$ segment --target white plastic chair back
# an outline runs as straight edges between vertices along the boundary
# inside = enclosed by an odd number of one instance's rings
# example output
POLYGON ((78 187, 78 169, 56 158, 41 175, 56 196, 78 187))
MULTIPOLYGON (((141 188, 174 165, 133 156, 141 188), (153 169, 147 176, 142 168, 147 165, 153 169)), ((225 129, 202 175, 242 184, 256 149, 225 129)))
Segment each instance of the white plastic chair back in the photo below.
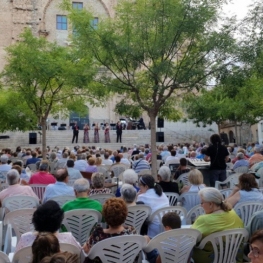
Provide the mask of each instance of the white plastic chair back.
POLYGON ((97 168, 98 172, 103 174, 104 178, 104 179, 108 177, 107 169, 103 166, 99 165, 101 166, 97 166, 97 168))
POLYGON ((228 198, 228 196, 232 193, 232 189, 228 188, 219 190, 222 194, 224 197, 224 199, 228 198))
POLYGON ((249 168, 246 166, 241 166, 237 168, 233 171, 236 173, 247 173, 249 168))
POLYGON ((179 185, 184 185, 182 186, 187 185, 189 185, 188 176, 189 173, 184 173, 182 174, 178 177, 176 181, 178 184, 179 185))
POLYGON ((259 163, 256 163, 252 165, 250 169, 250 170, 254 172, 255 169, 259 163))
POLYGON ((124 235, 122 236, 114 237, 102 240, 95 244, 90 250, 88 256, 91 260, 98 256, 102 262, 107 263, 113 262, 124 263, 129 263, 134 262, 135 258, 146 245, 146 240, 143 236, 139 235, 124 235))
POLYGON ((4 225, 8 225, 5 237, 4 246, 4 251, 9 254, 12 250, 12 229, 14 230, 16 238, 17 243, 18 243, 21 236, 23 234, 27 232, 34 231, 34 227, 32 223, 33 212, 34 213, 36 209, 32 208, 27 208, 29 209, 21 209, 12 211, 6 214, 5 218, 4 219, 4 225))
POLYGON ((48 200, 53 200, 57 202, 61 208, 65 203, 67 203, 69 201, 75 200, 77 198, 73 196, 56 196, 58 197, 54 197, 48 200))
POLYGON ((144 249, 145 252, 149 252, 153 250, 153 249, 157 249, 163 263, 175 263, 173 262, 187 263, 189 259, 190 254, 193 248, 196 244, 201 238, 201 234, 198 230, 192 229, 173 229, 175 230, 166 231, 154 237, 148 244, 144 249))
POLYGON ((108 200, 110 198, 115 197, 115 195, 113 194, 94 194, 96 195, 89 196, 89 199, 97 200, 98 201, 103 205, 107 199, 108 200))
POLYGON ((5 183, 6 181, 6 179, 7 171, 0 171, 0 182, 1 182, 5 183))
POLYGON ((226 163, 226 165, 227 169, 231 170, 233 167, 233 163, 231 162, 230 162, 226 163))
POLYGON ((30 186, 35 193, 38 197, 40 201, 43 199, 43 196, 47 185, 39 184, 31 184, 30 186))
POLYGON ((179 198, 179 194, 171 192, 164 192, 164 193, 167 197, 169 200, 170 207, 171 206, 176 206, 177 202, 179 198))
POLYGON ((179 200, 184 208, 188 211, 190 211, 192 208, 201 203, 200 196, 199 198, 198 192, 186 192, 182 194, 181 194, 179 198, 179 200))
POLYGON ((77 180, 75 179, 72 179, 68 180, 67 186, 68 185, 69 186, 73 186, 75 181, 77 180))
POLYGON ((214 257, 213 263, 232 263, 236 262, 236 256, 241 244, 243 241, 247 241, 248 237, 248 233, 246 229, 242 228, 237 228, 239 229, 235 229, 217 232, 209 235, 203 239, 197 248, 200 249, 204 249, 205 245, 209 242, 211 242, 213 247, 213 259, 214 257))
POLYGON ((117 177, 117 179, 119 175, 126 170, 126 166, 123 164, 117 164, 119 165, 115 165, 111 166, 110 171, 112 171, 114 175, 114 177, 117 177))
POLYGON ((145 169, 141 170, 138 174, 139 177, 143 175, 151 175, 152 171, 149 169, 145 169))
POLYGON ((186 209, 180 206, 171 206, 167 207, 164 207, 157 210, 155 212, 151 214, 148 220, 150 222, 152 222, 156 217, 160 223, 159 228, 159 233, 163 232, 164 230, 164 228, 161 222, 162 222, 162 218, 166 213, 171 212, 176 212, 180 217, 183 224, 185 224, 187 213, 186 209))
POLYGON ((240 217, 243 221, 245 226, 247 225, 254 213, 263 209, 263 202, 250 201, 248 202, 243 202, 239 203, 234 206, 234 209, 236 212, 240 217))
POLYGON ((5 209, 8 209, 8 211, 12 211, 25 208, 36 208, 39 204, 39 199, 38 201, 35 197, 29 196, 22 196, 18 195, 20 196, 12 196, 8 197, 3 200, 2 205, 5 209))
POLYGON ((100 222, 102 217, 100 212, 96 210, 90 209, 76 209, 74 210, 68 211, 64 213, 64 218, 62 223, 66 228, 68 232, 72 232, 72 234, 80 244, 84 244, 87 240, 90 235, 90 232, 93 227, 96 223, 100 222))
POLYGON ((186 222, 189 225, 193 224, 193 223, 196 219, 199 216, 205 214, 205 212, 202 206, 200 204, 194 207, 187 213, 186 222))
POLYGON ((138 234, 140 233, 142 225, 151 213, 151 209, 149 206, 143 205, 137 205, 133 206, 129 206, 128 209, 128 214, 125 221, 124 225, 133 226, 138 234))
POLYGON ((170 160, 166 162, 165 161, 165 166, 168 166, 169 168, 169 165, 173 165, 174 164, 175 165, 180 164, 179 159, 177 160, 179 161, 175 160, 170 160))
MULTIPOLYGON (((32 262, 32 248, 33 247, 29 246, 21 249, 16 252, 13 257, 12 263, 27 263, 32 262)), ((71 253, 79 255, 79 261, 75 263, 80 263, 80 254, 81 252, 79 248, 71 244, 61 243, 60 244, 60 248, 62 252, 65 251, 71 252, 71 253)))
POLYGON ((215 188, 220 190, 221 189, 221 185, 229 185, 228 188, 233 189, 238 182, 239 177, 240 173, 236 173, 238 174, 234 174, 227 177, 225 181, 222 182, 218 181, 215 182, 215 188))
POLYGON ((8 256, 6 255, 8 254, 3 253, 5 252, 0 251, 0 263, 10 263, 11 262, 8 256))
POLYGON ((33 172, 37 170, 36 168, 36 164, 30 164, 26 166, 31 170, 29 171, 33 172))

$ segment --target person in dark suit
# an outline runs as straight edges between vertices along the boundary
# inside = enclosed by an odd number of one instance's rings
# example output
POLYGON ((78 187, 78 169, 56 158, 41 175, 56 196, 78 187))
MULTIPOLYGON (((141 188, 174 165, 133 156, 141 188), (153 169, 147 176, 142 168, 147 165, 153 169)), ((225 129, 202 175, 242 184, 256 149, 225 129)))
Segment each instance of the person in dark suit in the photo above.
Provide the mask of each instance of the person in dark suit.
POLYGON ((120 139, 120 142, 122 142, 122 125, 120 121, 118 121, 116 127, 117 139, 117 143, 120 139))
POLYGON ((77 123, 76 121, 73 127, 72 126, 73 134, 72 142, 73 144, 75 139, 76 139, 76 143, 78 143, 78 139, 79 129, 79 125, 78 127, 77 123))

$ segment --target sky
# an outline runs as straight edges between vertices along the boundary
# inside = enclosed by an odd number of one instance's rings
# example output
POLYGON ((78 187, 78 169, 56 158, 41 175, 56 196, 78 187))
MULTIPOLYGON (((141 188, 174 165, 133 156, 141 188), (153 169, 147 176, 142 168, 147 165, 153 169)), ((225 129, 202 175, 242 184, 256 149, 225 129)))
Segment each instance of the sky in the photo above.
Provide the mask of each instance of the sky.
POLYGON ((227 4, 229 5, 225 6, 224 10, 227 14, 236 15, 238 19, 242 19, 245 16, 247 11, 247 7, 255 1, 253 0, 232 0, 232 4, 227 4))

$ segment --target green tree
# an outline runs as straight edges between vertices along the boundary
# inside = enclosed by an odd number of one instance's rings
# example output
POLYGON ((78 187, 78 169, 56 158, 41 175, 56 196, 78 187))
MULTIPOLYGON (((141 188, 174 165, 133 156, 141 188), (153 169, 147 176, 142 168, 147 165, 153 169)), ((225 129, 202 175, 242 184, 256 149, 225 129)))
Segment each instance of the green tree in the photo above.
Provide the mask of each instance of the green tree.
MULTIPOLYGON (((33 36, 30 30, 26 30, 21 36, 21 40, 17 43, 7 48, 7 63, 1 75, 1 79, 5 90, 10 91, 16 96, 10 97, 6 104, 13 105, 15 98, 18 106, 21 111, 17 116, 23 115, 22 120, 31 119, 33 114, 34 127, 38 123, 42 128, 42 141, 43 159, 46 155, 46 122, 49 114, 55 114, 59 112, 67 114, 69 110, 74 110, 80 112, 84 110, 84 103, 88 100, 92 103, 97 103, 96 99, 100 99, 105 92, 92 84, 92 79, 96 71, 91 66, 92 61, 87 55, 84 59, 74 48, 63 47, 50 42, 43 38, 37 38, 33 36)), ((7 129, 14 129, 21 127, 13 125, 5 128, 7 129)), ((9 107, 7 107, 5 113, 6 116, 9 111, 9 107)))
POLYGON ((182 117, 178 103, 183 95, 206 85, 211 76, 225 67, 227 57, 230 64, 228 55, 234 43, 230 35, 232 28, 226 25, 219 28, 217 24, 218 17, 223 1, 217 0, 200 1, 196 0, 155 0, 119 1, 114 18, 103 18, 96 30, 91 24, 92 15, 85 10, 79 11, 72 9, 69 1, 64 0, 64 8, 68 10, 72 21, 78 33, 74 36, 75 44, 82 52, 83 56, 93 54, 97 65, 103 69, 98 80, 100 84, 115 93, 120 94, 123 98, 117 106, 117 110, 126 112, 136 108, 147 112, 150 118, 151 129, 152 165, 153 173, 156 177, 156 117, 159 116, 169 120, 177 120, 182 117))

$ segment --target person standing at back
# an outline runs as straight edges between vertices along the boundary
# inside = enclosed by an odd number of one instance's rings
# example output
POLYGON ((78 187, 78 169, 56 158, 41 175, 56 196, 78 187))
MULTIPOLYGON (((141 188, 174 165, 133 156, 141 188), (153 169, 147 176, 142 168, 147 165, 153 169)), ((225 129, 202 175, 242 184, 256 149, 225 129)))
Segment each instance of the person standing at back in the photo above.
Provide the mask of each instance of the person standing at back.
POLYGON ((117 138, 117 142, 120 142, 118 141, 122 142, 122 125, 120 121, 118 121, 116 127, 117 138))
POLYGON ((215 187, 215 182, 218 181, 224 181, 226 178, 226 163, 229 159, 229 153, 226 147, 222 145, 221 144, 221 139, 219 135, 217 134, 213 134, 210 138, 211 145, 208 147, 204 158, 205 161, 210 161, 210 185, 211 187, 215 187))
POLYGON ((72 126, 73 134, 72 142, 73 144, 75 139, 76 139, 76 143, 78 143, 78 139, 79 129, 79 125, 78 127, 77 123, 76 121, 73 127, 72 126))

